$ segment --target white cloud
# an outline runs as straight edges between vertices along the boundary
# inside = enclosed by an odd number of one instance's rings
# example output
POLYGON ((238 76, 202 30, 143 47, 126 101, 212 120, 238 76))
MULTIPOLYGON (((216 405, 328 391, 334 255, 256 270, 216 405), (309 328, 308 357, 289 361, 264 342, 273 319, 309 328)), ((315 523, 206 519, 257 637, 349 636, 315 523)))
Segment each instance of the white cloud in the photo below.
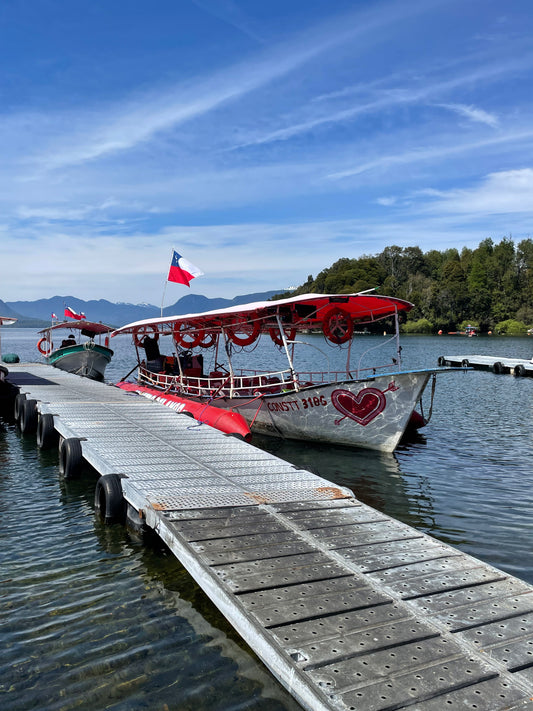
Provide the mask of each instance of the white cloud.
POLYGON ((505 171, 488 174, 480 184, 469 188, 451 190, 447 192, 439 191, 437 199, 430 204, 429 209, 433 212, 456 214, 468 214, 472 218, 486 215, 503 214, 508 215, 523 214, 533 216, 533 169, 528 168, 505 171))

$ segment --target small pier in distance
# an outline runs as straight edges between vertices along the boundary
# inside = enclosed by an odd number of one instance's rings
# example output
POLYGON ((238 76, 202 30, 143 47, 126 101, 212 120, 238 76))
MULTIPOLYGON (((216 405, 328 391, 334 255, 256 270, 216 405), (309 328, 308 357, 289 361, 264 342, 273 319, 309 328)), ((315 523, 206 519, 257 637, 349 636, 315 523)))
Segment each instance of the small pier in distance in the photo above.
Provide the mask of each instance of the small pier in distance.
POLYGON ((474 355, 448 355, 440 356, 438 360, 438 366, 456 366, 467 367, 479 370, 488 370, 498 374, 510 374, 520 377, 533 377, 533 364, 532 360, 516 358, 510 358, 498 356, 474 355))
POLYGON ((65 477, 74 477, 81 457, 97 471, 95 504, 111 521, 121 516, 132 525, 153 529, 279 681, 308 711, 440 711, 450 709, 533 711, 533 586, 440 542, 359 502, 352 492, 153 401, 43 365, 18 364, 9 367, 8 380, 20 389, 14 412, 25 434, 36 430, 38 447, 55 446, 59 434, 59 469, 65 477))

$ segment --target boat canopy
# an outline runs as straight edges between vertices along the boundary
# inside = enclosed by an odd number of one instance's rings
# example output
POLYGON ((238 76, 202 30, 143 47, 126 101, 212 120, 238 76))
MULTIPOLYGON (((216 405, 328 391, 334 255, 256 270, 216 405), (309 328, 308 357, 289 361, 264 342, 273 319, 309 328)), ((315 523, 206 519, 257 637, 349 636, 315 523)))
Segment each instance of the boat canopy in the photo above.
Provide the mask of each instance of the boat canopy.
POLYGON ((76 330, 81 331, 81 334, 92 338, 96 335, 107 333, 111 333, 114 329, 114 327, 106 325, 100 322, 90 322, 86 320, 77 320, 73 321, 65 321, 57 323, 40 331, 39 334, 47 335, 51 332, 59 329, 76 330))
MULTIPOLYGON (((346 327, 351 336, 354 323, 361 324, 370 323, 411 309, 413 305, 406 301, 391 297, 365 293, 361 294, 338 294, 332 295, 308 294, 270 301, 261 301, 204 312, 142 320, 128 324, 111 332, 111 338, 120 334, 133 334, 135 341, 139 342, 141 337, 151 332, 163 335, 172 335, 184 345, 194 343, 180 338, 184 334, 202 333, 202 338, 207 334, 219 332, 223 329, 229 333, 248 332, 247 342, 251 342, 261 333, 269 333, 274 338, 275 331, 281 328, 293 334, 299 331, 322 328, 324 334, 336 343, 344 342, 345 338, 335 338, 340 323, 342 333, 347 335, 346 327)), ((243 338, 234 341, 243 344, 243 338)))
POLYGON ((17 321, 17 318, 0 316, 0 326, 5 325, 11 325, 17 321))

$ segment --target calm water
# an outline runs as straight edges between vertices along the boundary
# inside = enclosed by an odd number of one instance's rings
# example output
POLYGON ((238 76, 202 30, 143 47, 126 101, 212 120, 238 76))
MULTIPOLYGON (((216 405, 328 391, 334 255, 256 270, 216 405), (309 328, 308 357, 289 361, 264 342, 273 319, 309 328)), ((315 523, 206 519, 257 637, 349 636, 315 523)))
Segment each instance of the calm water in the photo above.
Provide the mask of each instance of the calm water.
MULTIPOLYGON (((300 706, 274 681, 170 553, 160 546, 144 546, 121 526, 106 527, 93 516, 94 475, 89 471, 78 481, 66 483, 58 478, 56 452, 38 452, 33 436, 21 436, 10 420, 0 420, 0 579, 0 631, 3 651, 0 663, 0 707, 4 709, 179 710, 294 710, 300 706)), ((431 422, 414 441, 404 444, 394 455, 287 443, 265 438, 254 443, 352 490, 363 502, 515 575, 533 583, 533 380, 476 371, 445 373, 438 377, 431 422)), ((434 367, 440 355, 489 354, 530 358, 533 354, 533 338, 404 337, 403 356, 405 367, 434 367)), ((33 330, 2 328, 2 353, 17 352, 24 361, 38 361, 33 330)), ((136 364, 127 336, 113 344, 117 354, 107 370, 108 381, 118 380, 136 364)), ((329 348, 316 336, 306 356, 309 368, 320 367, 325 353, 332 369, 340 365, 335 350, 329 348)), ((381 337, 361 337, 355 347, 360 351, 386 341, 381 337)), ((246 357, 259 361, 264 357, 261 346, 246 357)))

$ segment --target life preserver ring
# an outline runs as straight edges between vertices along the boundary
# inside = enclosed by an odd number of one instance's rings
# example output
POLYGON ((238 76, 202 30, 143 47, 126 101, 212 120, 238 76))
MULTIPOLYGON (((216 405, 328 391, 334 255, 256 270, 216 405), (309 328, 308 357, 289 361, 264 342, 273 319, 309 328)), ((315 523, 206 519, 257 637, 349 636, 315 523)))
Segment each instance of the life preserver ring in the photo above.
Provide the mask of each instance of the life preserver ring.
POLYGON ((37 346, 38 350, 42 355, 47 356, 52 352, 53 348, 53 343, 45 338, 43 337, 38 341, 37 346))
POLYGON ((261 328, 261 324, 259 320, 253 321, 241 320, 225 328, 229 338, 235 345, 244 346, 252 344, 258 338, 261 328))
POLYGON ((216 342, 217 338, 217 333, 213 331, 213 332, 209 333, 205 335, 205 339, 203 339, 197 344, 202 348, 209 348, 213 346, 216 342))
MULTIPOLYGON (((279 346, 284 346, 283 342, 279 328, 271 327, 269 330, 269 334, 272 340, 275 344, 279 346)), ((295 337, 297 332, 297 328, 292 328, 289 330, 284 329, 284 333, 287 341, 293 341, 295 337)))
POLYGON ((336 344, 341 344, 347 342, 352 338, 354 327, 352 320, 347 312, 340 308, 334 308, 325 315, 322 324, 324 334, 327 339, 336 344))
POLYGON ((197 329, 192 331, 189 329, 196 329, 193 325, 186 322, 175 324, 173 331, 174 342, 179 346, 181 346, 187 349, 191 349, 199 345, 204 340, 205 331, 201 329, 197 329))
POLYGON ((141 346, 145 336, 158 333, 157 328, 153 326, 141 326, 133 332, 133 341, 136 346, 139 347, 141 346))

